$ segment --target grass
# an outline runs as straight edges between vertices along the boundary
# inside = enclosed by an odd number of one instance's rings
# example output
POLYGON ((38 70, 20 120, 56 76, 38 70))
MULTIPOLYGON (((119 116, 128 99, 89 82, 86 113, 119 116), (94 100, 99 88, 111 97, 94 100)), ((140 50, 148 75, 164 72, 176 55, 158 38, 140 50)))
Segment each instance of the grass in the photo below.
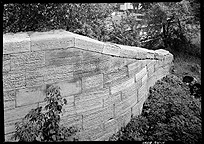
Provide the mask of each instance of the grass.
POLYGON ((181 79, 183 75, 191 75, 197 78, 199 83, 201 78, 200 69, 200 65, 201 63, 199 58, 190 55, 178 53, 174 53, 175 58, 174 61, 174 67, 175 71, 161 80, 157 81, 155 85, 151 89, 150 87, 149 96, 143 106, 143 111, 141 115, 137 117, 132 118, 130 122, 123 128, 117 133, 110 137, 109 141, 179 141, 185 143, 202 143, 202 126, 201 107, 201 103, 200 99, 195 99, 191 94, 190 96, 189 88, 183 83, 181 79))

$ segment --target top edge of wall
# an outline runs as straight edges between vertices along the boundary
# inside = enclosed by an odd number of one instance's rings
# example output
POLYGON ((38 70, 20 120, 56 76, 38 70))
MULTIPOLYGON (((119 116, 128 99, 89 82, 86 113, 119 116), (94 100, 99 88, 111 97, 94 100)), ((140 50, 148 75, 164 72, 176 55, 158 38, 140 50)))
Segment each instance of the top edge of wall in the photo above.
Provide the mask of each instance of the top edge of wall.
POLYGON ((103 42, 84 36, 61 29, 57 30, 53 30, 46 32, 29 32, 9 33, 3 34, 3 54, 7 54, 25 52, 40 50, 54 49, 65 48, 73 47, 81 49, 100 53, 115 56, 129 58, 141 58, 145 59, 146 58, 155 59, 156 56, 157 58, 158 59, 166 55, 172 55, 168 51, 163 49, 155 50, 149 50, 144 48, 132 46, 123 45, 107 42, 103 42), (45 45, 50 45, 48 44, 52 44, 52 46, 47 46, 45 45), (67 39, 70 39, 68 44, 67 39), (36 45, 38 45, 37 49, 36 45))

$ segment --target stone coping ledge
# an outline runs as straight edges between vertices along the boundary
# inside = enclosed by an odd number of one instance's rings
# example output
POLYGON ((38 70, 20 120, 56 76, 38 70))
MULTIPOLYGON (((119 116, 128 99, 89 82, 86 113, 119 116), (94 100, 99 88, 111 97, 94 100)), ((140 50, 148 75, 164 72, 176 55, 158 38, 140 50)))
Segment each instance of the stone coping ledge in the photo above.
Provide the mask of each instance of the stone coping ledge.
POLYGON ((46 32, 23 32, 12 34, 14 33, 8 33, 3 35, 3 54, 8 54, 24 52, 55 49, 66 48, 72 47, 95 52, 113 56, 134 59, 148 59, 163 60, 166 55, 173 57, 173 55, 166 50, 162 49, 156 50, 149 50, 144 48, 132 46, 123 45, 107 42, 103 42, 84 36, 70 32, 61 29, 59 30, 53 30, 46 32))

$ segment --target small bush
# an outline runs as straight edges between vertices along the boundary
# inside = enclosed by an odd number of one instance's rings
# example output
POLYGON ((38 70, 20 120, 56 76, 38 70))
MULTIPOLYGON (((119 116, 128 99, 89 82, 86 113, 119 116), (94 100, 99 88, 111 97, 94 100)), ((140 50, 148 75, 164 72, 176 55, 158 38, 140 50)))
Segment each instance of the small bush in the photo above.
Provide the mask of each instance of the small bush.
POLYGON ((62 98, 60 94, 60 88, 51 86, 47 88, 45 102, 46 100, 47 104, 44 108, 40 107, 35 108, 37 109, 32 109, 22 120, 22 121, 16 123, 15 126, 16 131, 13 137, 16 140, 27 142, 40 141, 44 142, 61 141, 67 141, 76 140, 78 139, 74 136, 78 130, 74 127, 70 127, 68 128, 61 125, 60 124, 60 115, 62 112, 62 106, 66 104, 67 103, 66 99, 62 99, 62 98))

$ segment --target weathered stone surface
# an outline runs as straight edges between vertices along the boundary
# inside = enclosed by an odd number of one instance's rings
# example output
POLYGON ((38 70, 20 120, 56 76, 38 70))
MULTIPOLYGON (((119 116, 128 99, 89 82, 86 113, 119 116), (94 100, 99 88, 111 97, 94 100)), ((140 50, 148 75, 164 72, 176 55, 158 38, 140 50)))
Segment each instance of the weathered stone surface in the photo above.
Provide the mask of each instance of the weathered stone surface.
POLYGON ((3 61, 3 72, 7 72, 10 71, 11 67, 10 64, 10 60, 7 60, 3 61))
POLYGON ((18 119, 20 119, 24 117, 30 110, 37 107, 37 104, 33 104, 25 106, 24 106, 13 109, 6 111, 4 111, 4 121, 5 123, 11 121, 18 119))
POLYGON ((145 97, 148 92, 147 85, 147 83, 144 83, 138 90, 138 101, 141 101, 142 97, 145 97))
POLYGON ((5 111, 11 109, 15 108, 15 100, 10 100, 12 101, 4 101, 4 109, 5 111))
POLYGON ((153 75, 154 71, 154 64, 153 64, 149 66, 147 66, 148 77, 151 77, 153 75))
MULTIPOLYGON (((12 103, 15 101, 16 95, 16 90, 13 90, 9 91, 4 91, 3 94, 4 106, 10 104, 9 105, 9 106, 13 104, 12 103), (5 104, 8 100, 9 102, 10 103, 5 104)), ((7 107, 8 106, 6 106, 6 107, 7 107)))
POLYGON ((17 88, 21 88, 25 87, 25 71, 19 71, 17 72, 13 72, 7 73, 5 74, 4 72, 3 77, 3 86, 4 90, 8 90, 17 88))
POLYGON ((83 62, 87 62, 85 63, 90 62, 96 61, 94 62, 99 61, 97 62, 103 61, 104 57, 104 55, 103 54, 90 51, 82 51, 83 59, 82 57, 83 62))
POLYGON ((14 136, 14 131, 13 133, 11 133, 4 135, 5 139, 5 142, 17 142, 17 140, 12 139, 13 134, 14 136))
POLYGON ((120 84, 117 85, 110 88, 111 92, 111 94, 113 94, 123 90, 124 89, 130 86, 135 83, 134 77, 131 78, 125 81, 120 84))
POLYGON ((85 129, 91 129, 89 128, 95 127, 100 124, 102 124, 103 120, 103 111, 97 111, 99 112, 92 113, 89 115, 84 116, 83 119, 83 129, 87 130, 85 129))
POLYGON ((87 50, 98 52, 100 52, 100 54, 103 50, 103 42, 98 41, 91 39, 85 39, 77 38, 76 36, 75 41, 75 47, 78 48, 82 49, 87 50))
POLYGON ((94 99, 84 100, 84 101, 76 99, 75 101, 75 105, 76 111, 77 113, 81 113, 87 111, 98 108, 103 107, 103 103, 102 99, 94 99))
POLYGON ((141 65, 140 61, 135 61, 137 62, 132 63, 127 66, 128 68, 128 73, 130 77, 135 74, 141 70, 141 65))
POLYGON ((69 115, 61 117, 60 123, 67 127, 74 126, 79 129, 82 129, 82 121, 83 123, 82 119, 82 115, 74 114, 73 115, 69 115))
POLYGON ((63 48, 74 47, 74 37, 71 37, 66 31, 58 32, 52 31, 54 32, 40 32, 42 33, 36 32, 30 35, 31 45, 30 47, 31 51, 44 50, 56 49, 63 48))
POLYGON ((5 134, 9 134, 15 132, 15 123, 20 121, 20 119, 16 119, 18 120, 15 120, 8 122, 5 123, 5 134))
POLYGON ((147 73, 142 79, 142 84, 143 86, 146 82, 147 84, 148 78, 147 73))
POLYGON ((38 69, 30 71, 28 69, 26 72, 26 87, 28 87, 39 86, 43 84, 44 73, 43 69, 38 68, 38 69))
POLYGON ((66 80, 72 80, 73 78, 73 73, 69 71, 72 69, 72 65, 65 65, 67 66, 51 67, 47 67, 43 70, 44 74, 43 73, 44 77, 44 81, 46 84, 53 83, 66 80))
POLYGON ((26 64, 26 68, 29 70, 34 70, 38 68, 40 68, 44 66, 45 66, 45 52, 43 51, 34 51, 36 52, 31 52, 30 54, 28 63, 26 64))
POLYGON ((39 87, 35 87, 23 89, 19 89, 16 94, 16 105, 19 106, 27 105, 35 103, 44 101, 45 95, 44 91, 44 87, 40 86, 39 87))
POLYGON ((128 88, 123 90, 122 93, 122 100, 124 100, 128 98, 134 94, 137 95, 137 90, 139 85, 135 83, 129 87, 128 88))
POLYGON ((82 80, 82 90, 85 91, 92 88, 98 87, 102 88, 103 86, 103 74, 98 74, 100 75, 97 75, 89 77, 83 77, 82 80))
POLYGON ((117 56, 121 55, 120 54, 120 50, 122 49, 118 46, 110 43, 106 43, 105 45, 104 43, 103 53, 106 54, 117 56))
POLYGON ((19 33, 15 34, 4 34, 3 37, 3 54, 8 54, 12 53, 25 52, 30 50, 30 39, 27 33, 19 33))
POLYGON ((60 88, 60 92, 62 97, 63 97, 75 94, 81 93, 81 81, 76 81, 72 82, 68 81, 62 81, 64 82, 60 82, 54 85, 61 87, 60 88))
POLYGON ((145 66, 142 70, 135 74, 136 82, 140 79, 144 77, 147 73, 147 68, 145 66))
POLYGON ((12 72, 13 70, 17 70, 26 69, 26 66, 29 61, 30 53, 28 52, 23 52, 25 53, 12 54, 11 57, 11 68, 12 72))
POLYGON ((105 74, 104 75, 104 83, 111 83, 111 82, 116 80, 122 77, 127 76, 127 67, 123 67, 122 69, 119 69, 115 71, 105 74))
POLYGON ((105 133, 110 133, 111 132, 116 133, 118 129, 117 126, 117 120, 113 119, 111 119, 106 122, 104 124, 105 133))
POLYGON ((95 127, 88 128, 90 129, 83 130, 83 131, 79 133, 80 141, 92 141, 97 139, 103 136, 104 135, 104 131, 103 126, 102 124, 98 124, 100 125, 96 125, 95 127))
POLYGON ((99 88, 95 88, 95 89, 90 90, 82 93, 80 94, 75 95, 75 100, 84 101, 92 99, 105 99, 109 97, 109 89, 107 88, 101 88, 103 89, 99 88))
POLYGON ((131 113, 133 117, 136 116, 140 115, 140 111, 139 104, 137 102, 131 109, 131 113))
POLYGON ((130 58, 138 58, 138 53, 131 50, 125 49, 121 49, 120 57, 121 55, 121 57, 130 58))
POLYGON ((119 93, 116 93, 112 95, 110 95, 107 99, 106 97, 103 101, 103 107, 110 106, 114 104, 120 103, 122 99, 121 96, 121 92, 117 92, 119 93))
POLYGON ((65 65, 69 65, 78 63, 82 61, 82 50, 77 49, 73 48, 69 48, 67 49, 62 49, 58 50, 46 51, 45 56, 46 66, 54 65, 55 66, 65 65))
POLYGON ((116 104, 115 105, 115 109, 114 113, 116 117, 117 117, 122 114, 126 111, 128 110, 126 109, 131 109, 132 106, 136 103, 137 103, 137 94, 134 94, 131 96, 127 99, 126 99, 120 103, 116 104))

